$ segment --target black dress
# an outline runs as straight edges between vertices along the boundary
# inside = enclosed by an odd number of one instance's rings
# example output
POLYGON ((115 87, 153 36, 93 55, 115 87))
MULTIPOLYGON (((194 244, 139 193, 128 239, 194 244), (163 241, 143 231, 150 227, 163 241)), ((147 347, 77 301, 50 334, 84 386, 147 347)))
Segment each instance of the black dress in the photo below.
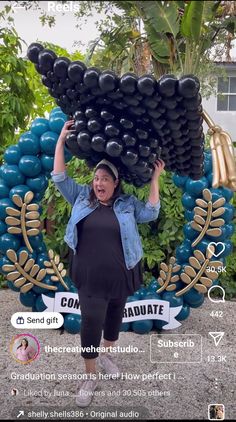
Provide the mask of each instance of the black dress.
POLYGON ((71 269, 71 277, 79 292, 89 296, 107 298, 120 298, 128 296, 132 294, 139 289, 142 282, 142 271, 141 260, 133 269, 127 270, 125 263, 122 245, 119 223, 111 206, 100 204, 93 212, 83 219, 77 224, 78 242, 75 256, 73 254, 71 269))

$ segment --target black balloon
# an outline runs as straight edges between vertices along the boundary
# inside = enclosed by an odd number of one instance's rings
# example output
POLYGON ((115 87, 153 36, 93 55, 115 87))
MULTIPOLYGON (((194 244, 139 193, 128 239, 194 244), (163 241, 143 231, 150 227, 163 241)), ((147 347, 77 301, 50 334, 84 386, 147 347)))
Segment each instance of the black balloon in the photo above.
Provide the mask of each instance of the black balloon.
POLYGON ((39 53, 38 58, 38 62, 47 72, 52 70, 54 62, 57 57, 55 53, 52 51, 48 49, 44 49, 39 53))
POLYGON ((70 63, 70 60, 66 57, 59 57, 54 61, 53 70, 56 76, 57 76, 62 79, 67 77, 67 73, 68 67, 70 63))
POLYGON ((117 138, 113 138, 109 140, 106 145, 106 150, 107 154, 111 156, 112 157, 119 157, 123 149, 123 147, 119 139, 117 138))
POLYGON ((135 149, 129 149, 122 153, 121 158, 122 163, 126 165, 127 166, 132 166, 136 164, 138 160, 138 155, 135 149))
POLYGON ((44 48, 41 44, 37 43, 31 43, 27 50, 27 56, 31 62, 35 63, 36 65, 38 62, 38 58, 39 54, 44 48))
POLYGON ((93 118, 89 119, 89 120, 87 124, 88 130, 93 133, 96 133, 100 131, 102 127, 102 125, 99 119, 93 118))
POLYGON ((99 77, 99 86, 103 92, 107 92, 112 91, 117 87, 118 83, 118 78, 114 71, 107 70, 102 72, 99 77))
POLYGON ((95 151, 99 152, 103 152, 105 150, 106 140, 103 135, 104 134, 97 134, 93 136, 91 142, 91 146, 95 151))
POLYGON ((179 80, 178 87, 178 92, 182 97, 187 98, 191 98, 197 95, 200 86, 199 81, 194 75, 184 75, 186 76, 182 76, 179 80))
POLYGON ((98 84, 98 80, 100 72, 97 68, 93 67, 90 67, 92 68, 88 68, 84 73, 83 80, 85 86, 89 88, 92 88, 97 86, 98 84))
POLYGON ((155 78, 150 75, 143 75, 138 79, 137 86, 138 91, 142 94, 150 96, 155 92, 156 87, 157 83, 155 79, 155 78))
POLYGON ((136 91, 137 81, 137 77, 135 74, 131 73, 125 73, 120 79, 119 86, 121 91, 125 93, 126 94, 132 94, 136 91))
POLYGON ((89 132, 85 131, 81 131, 78 135, 77 138, 77 142, 80 148, 84 151, 90 151, 91 149, 91 138, 89 132))
POLYGON ((70 64, 68 67, 68 76, 71 81, 76 83, 80 83, 82 81, 84 72, 85 72, 86 68, 85 64, 83 62, 79 61, 75 61, 71 63, 70 64))
POLYGON ((126 129, 132 129, 134 125, 133 122, 124 118, 121 118, 120 120, 120 124, 126 129))
POLYGON ((136 139, 133 135, 132 137, 132 132, 130 133, 124 133, 122 137, 122 139, 125 145, 128 146, 134 146, 136 143, 136 139))
POLYGON ((113 123, 107 123, 105 127, 105 131, 104 129, 106 135, 110 137, 115 137, 119 135, 120 131, 119 126, 117 124, 113 123))
POLYGON ((175 95, 178 84, 178 82, 177 78, 173 75, 163 75, 159 80, 158 86, 158 90, 161 95, 168 97, 175 95))

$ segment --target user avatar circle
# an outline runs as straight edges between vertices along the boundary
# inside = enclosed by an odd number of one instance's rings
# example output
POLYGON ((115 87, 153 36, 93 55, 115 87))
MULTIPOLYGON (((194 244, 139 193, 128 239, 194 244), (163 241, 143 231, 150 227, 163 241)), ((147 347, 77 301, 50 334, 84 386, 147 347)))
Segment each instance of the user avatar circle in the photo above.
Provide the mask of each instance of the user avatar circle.
POLYGON ((12 339, 10 346, 10 351, 12 356, 18 363, 23 364, 28 364, 35 360, 39 355, 40 351, 40 346, 39 342, 37 338, 31 334, 27 333, 22 333, 24 334, 19 334, 12 339))

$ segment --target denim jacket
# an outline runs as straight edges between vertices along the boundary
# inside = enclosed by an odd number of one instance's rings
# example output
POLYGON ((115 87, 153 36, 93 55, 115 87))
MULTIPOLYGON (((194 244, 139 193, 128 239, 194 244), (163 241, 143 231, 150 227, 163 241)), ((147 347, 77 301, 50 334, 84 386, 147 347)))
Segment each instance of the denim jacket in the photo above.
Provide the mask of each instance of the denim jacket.
MULTIPOLYGON (((139 200, 134 195, 121 194, 114 202, 113 209, 119 223, 124 256, 127 269, 131 269, 139 262, 143 255, 143 251, 140 237, 138 232, 137 223, 145 223, 157 219, 160 208, 160 200, 154 206, 149 202, 145 203, 139 200)), ((98 207, 98 203, 93 206, 89 205, 89 195, 91 190, 91 186, 77 184, 74 180, 69 177, 66 172, 51 173, 54 183, 63 196, 72 206, 71 216, 67 225, 66 232, 64 239, 71 249, 76 253, 77 240, 77 230, 76 226, 78 222, 90 214, 98 207)))

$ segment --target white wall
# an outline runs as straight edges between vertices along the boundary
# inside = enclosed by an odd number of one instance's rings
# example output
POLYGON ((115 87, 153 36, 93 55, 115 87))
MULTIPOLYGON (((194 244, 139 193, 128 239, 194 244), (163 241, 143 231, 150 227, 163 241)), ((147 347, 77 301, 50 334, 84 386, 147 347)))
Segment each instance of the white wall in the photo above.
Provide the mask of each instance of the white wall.
MULTIPOLYGON (((222 129, 223 129, 229 133, 234 143, 236 142, 236 111, 217 111, 217 96, 215 95, 213 96, 212 96, 207 100, 203 98, 202 102, 203 108, 209 115, 214 122, 216 124, 222 127, 222 129)), ((226 70, 228 76, 232 76, 236 77, 236 68, 235 70, 229 69, 231 70, 226 70)), ((208 127, 204 122, 204 133, 206 133, 208 128, 208 127)))

